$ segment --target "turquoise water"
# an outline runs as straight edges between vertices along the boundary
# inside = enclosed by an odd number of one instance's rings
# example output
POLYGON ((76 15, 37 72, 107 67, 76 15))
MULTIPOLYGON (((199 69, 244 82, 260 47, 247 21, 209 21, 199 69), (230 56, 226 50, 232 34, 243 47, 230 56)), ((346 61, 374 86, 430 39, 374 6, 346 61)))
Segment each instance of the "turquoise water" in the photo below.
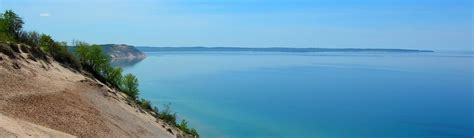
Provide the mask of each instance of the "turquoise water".
POLYGON ((131 66, 124 67, 125 71, 136 74, 140 82, 141 97, 151 100, 156 106, 170 103, 173 110, 177 112, 180 119, 189 120, 191 126, 196 128, 203 137, 355 137, 474 137, 473 96, 474 60, 473 53, 302 53, 226 52, 157 52, 147 54, 148 58, 131 66))

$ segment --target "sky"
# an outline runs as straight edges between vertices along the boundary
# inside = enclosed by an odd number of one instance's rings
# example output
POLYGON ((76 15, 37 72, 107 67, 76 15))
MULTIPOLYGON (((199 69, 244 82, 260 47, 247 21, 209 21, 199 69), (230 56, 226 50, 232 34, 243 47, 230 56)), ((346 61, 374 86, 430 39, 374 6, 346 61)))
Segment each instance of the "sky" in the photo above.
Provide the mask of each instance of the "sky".
POLYGON ((446 50, 473 50, 473 15, 474 11, 472 0, 0 0, 0 10, 12 9, 24 19, 25 23, 24 28, 52 35, 56 40, 63 41, 81 40, 86 42, 102 44, 106 43, 125 44, 140 46, 157 46, 168 47, 191 46, 228 47, 312 47, 335 48, 396 48, 446 50))

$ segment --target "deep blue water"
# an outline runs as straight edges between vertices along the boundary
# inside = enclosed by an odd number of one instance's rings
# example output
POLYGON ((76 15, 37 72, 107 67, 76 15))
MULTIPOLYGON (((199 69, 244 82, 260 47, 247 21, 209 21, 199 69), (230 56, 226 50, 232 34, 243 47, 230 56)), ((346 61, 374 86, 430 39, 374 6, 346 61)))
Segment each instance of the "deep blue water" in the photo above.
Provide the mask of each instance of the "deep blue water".
POLYGON ((473 96, 474 60, 473 53, 344 53, 281 53, 247 52, 159 52, 157 53, 145 53, 149 56, 144 60, 132 66, 124 67, 125 71, 136 74, 140 82, 140 96, 150 100, 156 105, 170 103, 173 110, 177 112, 179 117, 188 120, 191 126, 196 128, 202 137, 374 137, 474 137, 473 96))

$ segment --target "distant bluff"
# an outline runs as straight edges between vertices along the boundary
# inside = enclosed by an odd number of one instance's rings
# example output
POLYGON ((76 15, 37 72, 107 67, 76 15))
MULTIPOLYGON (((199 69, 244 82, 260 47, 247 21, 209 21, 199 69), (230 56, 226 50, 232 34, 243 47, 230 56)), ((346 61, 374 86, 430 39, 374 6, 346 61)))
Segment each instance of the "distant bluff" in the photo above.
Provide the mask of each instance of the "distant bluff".
POLYGON ((102 46, 105 53, 109 55, 113 59, 142 59, 146 57, 146 56, 144 53, 137 49, 133 46, 128 45, 124 44, 106 44, 102 45, 99 46, 102 46))

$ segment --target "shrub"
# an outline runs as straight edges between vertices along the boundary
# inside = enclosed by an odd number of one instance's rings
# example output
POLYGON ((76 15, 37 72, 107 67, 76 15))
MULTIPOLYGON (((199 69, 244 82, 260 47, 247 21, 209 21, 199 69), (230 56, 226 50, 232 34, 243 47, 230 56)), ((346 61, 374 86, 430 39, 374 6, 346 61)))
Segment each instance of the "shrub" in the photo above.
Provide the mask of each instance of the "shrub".
POLYGON ((50 48, 52 48, 51 52, 54 59, 59 62, 62 63, 66 64, 76 69, 80 69, 81 67, 81 65, 79 61, 72 53, 68 51, 66 42, 55 42, 53 46, 50 48))
POLYGON ((40 35, 39 43, 39 47, 45 52, 51 55, 52 55, 52 50, 53 50, 52 48, 54 44, 55 46, 55 43, 51 36, 45 34, 41 34, 43 35, 40 35))
POLYGON ((79 58, 79 59, 83 65, 88 67, 90 71, 96 72, 96 74, 101 75, 110 64, 110 60, 108 56, 103 52, 102 48, 98 45, 90 45, 86 43, 77 41, 73 42, 76 46, 76 51, 79 58))
POLYGON ((99 72, 100 72, 104 71, 107 66, 110 66, 110 60, 109 56, 108 56, 104 53, 102 48, 98 45, 91 45, 89 51, 90 62, 89 62, 93 69, 99 72))
POLYGON ((199 135, 195 129, 193 128, 189 128, 188 125, 188 121, 187 121, 183 119, 180 124, 176 125, 177 127, 178 128, 188 134, 189 134, 199 137, 199 135))
POLYGON ((145 99, 142 99, 138 102, 142 108, 149 111, 153 111, 151 104, 151 102, 145 99))
POLYGON ((152 110, 152 111, 156 113, 157 116, 159 114, 159 110, 155 105, 152 110))
POLYGON ((131 99, 136 100, 139 94, 138 85, 138 79, 132 74, 128 74, 124 76, 122 81, 123 85, 122 90, 123 91, 129 96, 130 96, 131 99))
MULTIPOLYGON (((118 83, 112 82, 112 83, 108 81, 107 77, 108 77, 110 72, 108 71, 112 71, 114 70, 110 69, 110 61, 109 56, 107 56, 99 45, 90 45, 87 43, 79 41, 73 41, 73 45, 75 45, 75 51, 78 58, 83 68, 87 71, 88 71, 94 75, 94 77, 101 81, 105 83, 108 83, 114 85, 115 87, 119 87, 120 85, 119 81, 115 81, 118 83)), ((118 71, 119 70, 115 70, 113 71, 118 71)))
POLYGON ((167 123, 172 125, 176 125, 176 113, 173 113, 170 109, 170 104, 165 104, 164 106, 164 110, 161 112, 159 112, 159 118, 166 122, 167 123))
POLYGON ((118 67, 115 68, 110 66, 106 66, 104 72, 103 70, 104 77, 108 83, 109 83, 113 86, 117 88, 119 88, 122 84, 122 68, 118 67))
POLYGON ((190 134, 191 134, 197 137, 198 138, 199 138, 199 135, 196 129, 192 128, 191 127, 189 135, 190 134))
POLYGON ((65 64, 76 69, 80 69, 81 68, 81 64, 80 63, 77 59, 72 53, 68 51, 67 44, 67 42, 57 42, 53 40, 51 36, 44 34, 39 35, 38 33, 34 32, 28 32, 24 34, 26 35, 20 35, 21 40, 25 43, 29 43, 32 46, 37 45, 43 51, 51 56, 57 61, 61 63, 65 64))
POLYGON ((157 114, 158 112, 158 118, 162 119, 165 122, 171 125, 173 125, 177 127, 179 129, 188 134, 195 135, 193 136, 199 137, 199 135, 195 129, 188 126, 188 121, 187 121, 183 119, 178 125, 176 122, 176 113, 171 111, 170 106, 170 104, 165 104, 164 106, 164 110, 160 112, 158 110, 156 107, 152 110, 155 111, 157 114))
POLYGON ((187 126, 188 122, 187 121, 183 119, 182 121, 181 119, 181 123, 177 124, 177 127, 182 130, 185 131, 183 130, 188 130, 188 124, 187 126))
POLYGON ((30 46, 35 46, 33 47, 39 46, 39 44, 41 36, 40 34, 34 31, 30 32, 24 31, 20 31, 19 33, 18 40, 19 42, 24 43, 30 46))
POLYGON ((89 63, 87 63, 89 57, 88 56, 88 47, 91 46, 87 43, 80 41, 73 41, 73 45, 75 46, 75 52, 77 55, 81 63, 85 65, 89 63))

